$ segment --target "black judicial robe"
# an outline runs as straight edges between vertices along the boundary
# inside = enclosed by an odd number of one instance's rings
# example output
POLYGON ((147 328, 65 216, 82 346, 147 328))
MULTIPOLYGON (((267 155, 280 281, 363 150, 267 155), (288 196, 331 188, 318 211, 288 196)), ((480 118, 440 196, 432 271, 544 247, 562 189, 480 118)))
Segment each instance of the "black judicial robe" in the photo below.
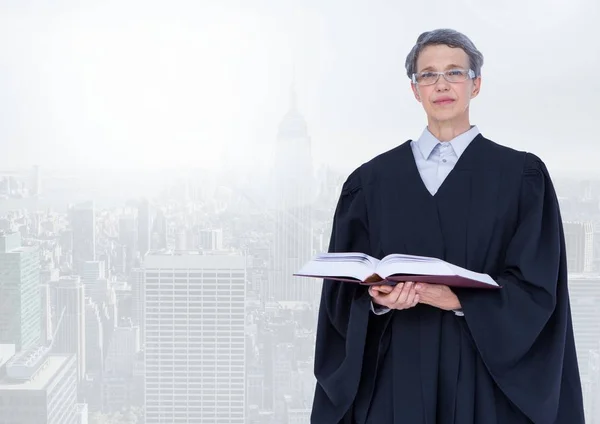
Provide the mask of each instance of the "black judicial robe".
POLYGON ((311 417, 311 424, 365 423, 390 424, 584 424, 582 393, 575 348, 568 292, 564 236, 557 198, 546 167, 537 156, 500 145, 479 135, 471 142, 436 194, 431 195, 422 181, 408 141, 358 167, 344 183, 335 214, 329 251, 361 251, 380 258, 393 252, 437 257, 475 271, 490 274, 503 288, 499 290, 455 289, 464 311, 464 317, 423 304, 407 310, 393 310, 379 317, 370 311, 370 297, 365 286, 324 280, 317 329, 314 370, 317 382, 311 417))

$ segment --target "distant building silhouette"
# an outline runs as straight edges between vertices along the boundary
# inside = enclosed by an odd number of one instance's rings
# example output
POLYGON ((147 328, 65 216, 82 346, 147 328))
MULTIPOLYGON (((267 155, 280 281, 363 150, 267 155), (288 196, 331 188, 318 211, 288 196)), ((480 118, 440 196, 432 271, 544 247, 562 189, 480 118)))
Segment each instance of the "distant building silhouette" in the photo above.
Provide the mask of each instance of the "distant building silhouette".
POLYGON ((317 192, 317 187, 314 177, 311 144, 306 122, 298 110, 295 91, 292 86, 290 108, 279 125, 275 155, 275 160, 271 175, 272 185, 273 234, 272 253, 272 261, 267 298, 276 301, 316 301, 320 288, 317 282, 312 279, 294 277, 292 274, 313 257, 315 251, 313 244, 313 228, 312 223, 313 205, 317 192))
POLYGON ((0 423, 39 424, 78 424, 77 401, 77 362, 74 355, 52 355, 46 346, 37 346, 18 353, 10 358, 4 366, 4 373, 0 375, 0 423))
POLYGON ((141 257, 147 254, 151 247, 151 239, 152 223, 151 208, 148 199, 143 198, 140 202, 138 208, 138 230, 137 232, 138 240, 137 244, 141 257))
POLYGON ((174 424, 183 423, 245 424, 245 391, 246 385, 245 354, 245 322, 246 260, 244 256, 221 254, 203 255, 196 253, 151 252, 144 258, 145 348, 146 371, 145 378, 145 415, 147 424, 170 423, 174 424))
POLYGON ((0 233, 0 343, 15 344, 17 352, 39 344, 41 338, 42 308, 42 303, 40 291, 40 262, 39 247, 23 246, 21 240, 21 235, 18 231, 10 233, 0 233))
POLYGON ((86 368, 86 325, 84 291, 84 287, 79 276, 72 276, 68 277, 61 277, 58 281, 50 283, 51 302, 54 307, 56 316, 55 321, 53 348, 53 353, 60 354, 71 354, 75 355, 77 362, 78 380, 82 381, 85 376, 86 368))
POLYGON ((569 289, 571 302, 572 316, 577 353, 581 376, 584 382, 590 378, 591 372, 589 367, 590 355, 592 351, 598 349, 600 341, 600 327, 598 324, 600 321, 600 274, 596 275, 587 275, 569 274, 569 289))
POLYGON ((69 211, 72 230, 73 264, 73 268, 74 274, 81 275, 83 264, 86 261, 94 261, 96 254, 96 230, 95 207, 94 202, 90 201, 73 206, 69 211))
POLYGON ((593 250, 594 242, 594 227, 592 222, 563 222, 567 253, 567 264, 569 273, 581 273, 594 272, 594 254, 593 250))

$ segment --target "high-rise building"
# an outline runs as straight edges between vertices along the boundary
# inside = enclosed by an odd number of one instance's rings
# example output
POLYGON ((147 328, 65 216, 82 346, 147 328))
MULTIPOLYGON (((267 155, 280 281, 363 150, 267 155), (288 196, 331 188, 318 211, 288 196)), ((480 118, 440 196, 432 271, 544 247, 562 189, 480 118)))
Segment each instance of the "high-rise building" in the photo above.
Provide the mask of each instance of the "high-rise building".
POLYGON ((210 250, 215 251, 223 249, 223 233, 222 229, 207 229, 203 230, 200 230, 199 234, 200 246, 201 249, 210 250))
POLYGON ((88 404, 84 403, 79 403, 75 405, 76 421, 77 424, 88 424, 89 412, 88 404))
POLYGON ((82 263, 81 272, 80 276, 82 281, 95 281, 107 278, 106 277, 104 261, 86 261, 82 263))
POLYGON ((567 252, 567 265, 570 273, 577 273, 592 272, 594 264, 593 240, 594 238, 594 227, 592 222, 564 222, 565 239, 567 252))
POLYGON ((0 233, 0 343, 15 344, 17 351, 26 349, 39 343, 42 332, 42 301, 40 293, 40 260, 38 247, 22 245, 20 232, 0 233))
POLYGON ((80 381, 84 378, 86 369, 86 343, 85 332, 86 328, 85 311, 84 288, 79 276, 71 276, 69 277, 61 277, 59 281, 50 283, 51 296, 56 316, 55 321, 54 338, 52 342, 53 348, 53 352, 57 354, 72 354, 76 356, 77 364, 78 377, 80 381))
MULTIPOLYGON (((597 349, 589 352, 589 359, 587 364, 588 372, 587 378, 582 382, 584 403, 585 421, 586 424, 600 424, 600 351, 597 349)), ((600 343, 598 343, 598 348, 600 348, 600 343)))
POLYGON ((593 271, 596 273, 600 273, 600 221, 593 222, 593 243, 592 251, 593 271))
POLYGON ((41 319, 40 324, 41 328, 40 339, 40 343, 44 344, 50 340, 52 333, 52 310, 51 306, 49 284, 45 283, 39 285, 40 299, 40 311, 41 319))
POLYGON ((320 290, 313 279, 295 277, 291 275, 312 258, 314 251, 313 246, 312 207, 316 193, 316 185, 314 178, 310 139, 305 120, 298 110, 295 93, 292 88, 290 108, 279 125, 275 155, 275 163, 272 171, 274 230, 271 275, 267 299, 278 301, 316 301, 320 290))
POLYGON ((145 345, 144 334, 144 296, 145 285, 144 281, 145 275, 144 270, 140 268, 137 268, 132 270, 129 281, 131 288, 132 301, 131 308, 131 318, 133 324, 140 327, 140 343, 142 347, 145 345))
POLYGON ((86 296, 85 301, 85 355, 86 359, 85 364, 86 367, 85 372, 92 377, 101 376, 104 370, 104 339, 103 322, 100 309, 97 304, 91 298, 86 296))
POLYGON ((18 353, 11 358, 5 365, 4 375, 0 375, 0 423, 31 424, 79 424, 76 408, 77 396, 77 367, 74 355, 52 355, 45 346, 31 348, 18 353))
POLYGON ((152 222, 150 204, 148 200, 144 198, 140 202, 138 209, 138 247, 141 257, 148 253, 151 247, 151 238, 152 222))
POLYGON ((131 407, 134 403, 135 396, 134 394, 136 379, 134 373, 134 367, 138 353, 140 352, 139 333, 139 327, 132 325, 130 320, 122 320, 114 330, 113 337, 106 359, 105 371, 102 379, 103 389, 103 410, 108 411, 119 411, 131 407))
POLYGON ((166 217, 163 210, 159 209, 156 214, 156 218, 153 223, 153 227, 151 241, 151 250, 157 250, 164 249, 168 247, 168 225, 166 217))
POLYGON ((569 274, 569 287, 572 315, 574 333, 581 376, 584 383, 590 376, 590 372, 589 365, 591 352, 598 349, 600 341, 600 327, 597 322, 600 322, 600 275, 585 275, 569 274))
POLYGON ((75 274, 81 274, 84 261, 94 261, 96 248, 96 232, 95 207, 94 202, 90 201, 75 206, 70 209, 70 217, 72 229, 73 261, 73 269, 75 274))
POLYGON ((120 218, 119 223, 119 241, 125 249, 125 266, 124 273, 128 274, 134 266, 136 256, 137 252, 138 232, 137 218, 133 215, 128 215, 120 218))
POLYGON ((166 254, 149 254, 144 260, 145 278, 145 359, 146 363, 145 396, 146 424, 177 423, 243 424, 245 420, 245 320, 246 260, 244 256, 230 255, 166 254))

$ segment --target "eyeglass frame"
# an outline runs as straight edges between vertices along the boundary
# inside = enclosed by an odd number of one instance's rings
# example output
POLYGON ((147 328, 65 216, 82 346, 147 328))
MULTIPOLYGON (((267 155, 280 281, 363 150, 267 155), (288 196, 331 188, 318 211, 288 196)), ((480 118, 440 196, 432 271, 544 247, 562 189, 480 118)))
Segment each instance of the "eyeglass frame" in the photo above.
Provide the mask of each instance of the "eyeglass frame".
MULTIPOLYGON (((433 83, 429 84, 425 84, 425 86, 432 85, 436 84, 439 80, 439 76, 443 76, 447 83, 456 83, 463 82, 469 79, 474 79, 476 75, 472 69, 468 69, 467 74, 468 77, 463 81, 454 82, 447 79, 446 72, 453 71, 461 68, 454 68, 456 69, 451 69, 444 71, 439 72, 431 71, 427 71, 427 73, 435 74, 437 77, 433 83)), ((424 85, 416 81, 416 75, 419 73, 413 73, 411 79, 414 85, 420 85, 424 85)))

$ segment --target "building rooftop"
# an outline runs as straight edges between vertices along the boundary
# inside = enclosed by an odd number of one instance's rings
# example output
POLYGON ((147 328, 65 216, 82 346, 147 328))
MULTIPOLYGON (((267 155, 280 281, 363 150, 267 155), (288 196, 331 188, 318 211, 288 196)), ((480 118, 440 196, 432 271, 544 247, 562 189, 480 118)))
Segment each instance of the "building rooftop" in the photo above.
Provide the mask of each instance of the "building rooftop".
POLYGON ((144 268, 149 269, 207 269, 220 270, 239 269, 241 270, 246 268, 246 257, 238 254, 222 255, 203 255, 199 253, 186 252, 185 254, 179 254, 171 252, 163 252, 159 253, 152 253, 146 256, 144 260, 144 268))
POLYGON ((59 371, 73 356, 67 355, 52 355, 47 357, 45 363, 39 368, 38 373, 34 375, 32 379, 23 381, 11 379, 10 377, 6 376, 0 378, 0 391, 5 390, 34 391, 43 390, 56 375, 59 371))

